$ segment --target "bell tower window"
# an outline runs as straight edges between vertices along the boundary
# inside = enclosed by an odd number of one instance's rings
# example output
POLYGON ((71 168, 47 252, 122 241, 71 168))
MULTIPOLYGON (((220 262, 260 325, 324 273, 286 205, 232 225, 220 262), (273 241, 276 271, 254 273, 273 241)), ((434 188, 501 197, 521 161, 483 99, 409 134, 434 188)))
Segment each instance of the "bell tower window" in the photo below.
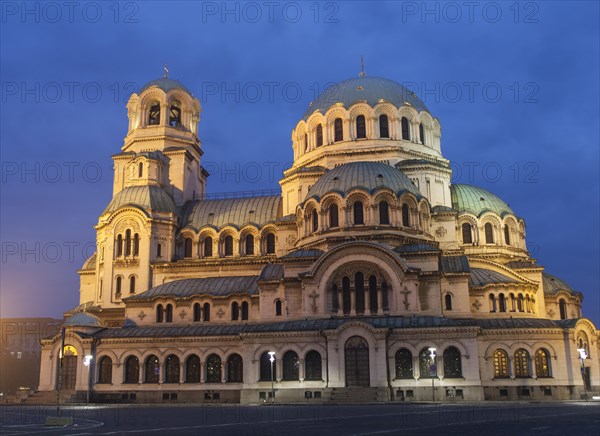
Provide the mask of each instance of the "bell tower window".
POLYGON ((366 125, 365 116, 362 115, 358 115, 356 119, 356 130, 357 134, 356 135, 357 139, 361 139, 366 138, 366 125))
POLYGON ((343 122, 341 118, 336 118, 334 122, 334 142, 342 141, 343 139, 343 122))
POLYGON ((380 115, 379 120, 380 134, 380 138, 389 138, 389 126, 388 119, 387 115, 380 115))
POLYGON ((409 122, 407 118, 406 117, 402 117, 401 121, 402 139, 405 140, 409 141, 410 139, 410 135, 409 122))
POLYGON ((159 125, 160 123, 160 104, 156 103, 150 107, 150 109, 148 119, 148 125, 159 125))
POLYGON ((181 109, 178 107, 174 105, 170 107, 169 116, 169 125, 172 127, 180 127, 181 125, 181 109))

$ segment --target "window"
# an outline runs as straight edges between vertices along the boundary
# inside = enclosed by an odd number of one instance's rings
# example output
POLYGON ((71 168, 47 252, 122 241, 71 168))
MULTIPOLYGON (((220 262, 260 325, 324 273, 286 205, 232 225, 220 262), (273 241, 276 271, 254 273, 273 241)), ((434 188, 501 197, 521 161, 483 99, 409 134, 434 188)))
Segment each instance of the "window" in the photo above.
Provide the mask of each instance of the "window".
POLYGON ((306 153, 309 149, 308 136, 306 133, 304 136, 304 141, 305 151, 306 153))
POLYGON ((242 302, 241 307, 241 319, 244 320, 248 320, 249 312, 249 306, 248 302, 242 302))
POLYGON ((239 307, 237 302, 233 302, 231 306, 231 319, 235 321, 237 321, 239 317, 239 307))
POLYGON ((116 246, 116 253, 118 257, 123 255, 123 242, 122 235, 119 234, 117 237, 116 246))
POLYGON ((363 209, 363 203, 360 201, 355 201, 353 205, 353 212, 354 224, 356 225, 360 224, 364 224, 363 209))
MULTIPOLYGON (((260 368, 259 381, 271 381, 271 366, 270 357, 268 352, 264 352, 261 356, 260 361, 260 368)), ((272 366, 273 376, 273 380, 276 380, 276 366, 274 361, 272 366)))
POLYGON ((515 373, 515 377, 520 378, 527 378, 531 376, 530 371, 530 364, 529 359, 530 361, 529 353, 524 349, 519 349, 515 352, 514 357, 515 373))
POLYGON ((356 272, 354 277, 355 281, 355 290, 356 314, 364 314, 365 308, 365 303, 364 280, 364 274, 361 272, 356 272))
POLYGON ((390 224, 389 215, 389 206, 387 202, 385 201, 381 201, 378 206, 379 210, 379 220, 380 224, 386 225, 390 224))
POLYGON ((227 361, 227 382, 238 383, 243 383, 243 361, 242 357, 238 354, 232 354, 227 361))
POLYGON ((201 319, 201 307, 199 303, 195 303, 193 306, 193 321, 196 322, 200 321, 201 319))
POLYGON ((213 239, 210 237, 206 237, 204 240, 204 257, 212 257, 213 255, 213 239))
POLYGON ((305 359, 305 380, 322 380, 322 362, 320 353, 314 350, 307 352, 305 359))
POLYGON ((444 298, 445 306, 445 310, 452 310, 452 295, 450 294, 446 294, 444 298))
POLYGON ((359 115, 356 119, 356 135, 357 139, 366 138, 366 125, 365 118, 363 115, 359 115))
POLYGON ((545 349, 541 348, 536 351, 535 356, 535 363, 536 375, 538 378, 543 377, 551 377, 550 363, 549 352, 545 349))
POLYGON ((444 378, 458 378, 462 377, 461 352, 455 347, 451 346, 446 349, 443 354, 444 366, 444 378))
POLYGON ((169 115, 169 125, 172 127, 179 127, 181 124, 181 110, 180 108, 175 106, 171 106, 170 108, 169 115))
POLYGON ((331 228, 335 228, 339 226, 338 207, 336 204, 331 204, 329 207, 329 227, 331 228))
POLYGON ((423 145, 426 145, 425 140, 424 126, 421 122, 419 125, 419 130, 420 140, 423 145))
POLYGON ((402 206, 401 211, 402 221, 402 225, 405 227, 410 227, 410 213, 408 205, 405 202, 402 206))
POLYGON ((502 293, 500 293, 498 299, 499 311, 502 312, 506 312, 507 308, 506 307, 506 298, 504 294, 502 293))
POLYGON ((499 349, 494 352, 493 356, 494 372, 494 378, 508 378, 509 376, 508 359, 508 355, 506 351, 499 349))
POLYGON ((401 348, 396 352, 395 357, 396 379, 409 379, 413 378, 413 371, 412 354, 409 350, 405 348, 401 348))
POLYGON ((116 276, 116 295, 120 295, 121 294, 122 286, 122 277, 118 276, 117 278, 116 276))
POLYGON ((254 236, 250 234, 246 236, 245 241, 245 254, 248 255, 254 255, 254 236))
POLYGON ((318 214, 316 210, 313 210, 311 215, 312 223, 312 230, 313 232, 317 232, 318 230, 318 214))
POLYGON ((389 138, 389 124, 387 115, 380 115, 379 120, 380 138, 389 138))
POLYGON ((471 227, 471 224, 467 223, 463 223, 461 227, 462 229, 462 235, 463 243, 466 244, 471 244, 473 243, 471 227))
POLYGON ((377 280, 376 276, 372 275, 369 278, 369 309, 372 315, 376 313, 378 309, 377 292, 377 280))
POLYGON ((185 238, 184 247, 184 257, 188 258, 192 257, 192 239, 190 238, 185 238))
POLYGON ((402 139, 405 140, 410 141, 410 135, 409 122, 407 118, 402 116, 401 121, 402 139))
POLYGON ((224 252, 225 256, 233 256, 233 238, 231 235, 227 235, 224 240, 224 252))
POLYGON ((135 276, 131 276, 130 279, 130 287, 129 292, 133 294, 135 291, 136 280, 135 276))
POLYGON ((510 229, 508 225, 505 225, 504 228, 504 233, 505 243, 506 245, 510 245, 510 229))
POLYGON ((156 309, 156 322, 158 323, 162 323, 164 320, 164 313, 163 306, 160 304, 159 304, 156 309))
POLYGON ((99 359, 98 368, 98 383, 112 383, 112 359, 108 356, 104 356, 99 359))
POLYGON ((331 293, 332 299, 332 309, 335 313, 339 310, 338 293, 338 287, 335 283, 332 286, 332 295, 331 293))
POLYGON ((139 359, 135 356, 129 356, 125 362, 125 370, 124 383, 139 383, 139 359))
POLYGON ((385 311, 389 310, 388 293, 388 286, 386 282, 384 280, 381 285, 382 306, 384 311, 385 311))
POLYGON ((159 125, 160 123, 160 104, 156 103, 150 107, 148 121, 148 125, 159 125))
POLYGON ((275 315, 278 316, 282 316, 282 304, 281 300, 277 299, 276 301, 275 299, 275 315))
POLYGON ((497 310, 496 299, 494 295, 490 293, 489 298, 489 306, 490 312, 496 312, 497 310))
POLYGON ((165 383, 179 383, 180 373, 180 367, 179 358, 174 355, 169 355, 165 361, 165 383))
POLYGON ((318 124, 316 128, 316 138, 315 136, 316 143, 316 147, 319 147, 323 145, 323 131, 322 124, 318 124))
POLYGON ((343 120, 340 118, 336 118, 334 122, 334 142, 343 141, 343 120))
POLYGON ((564 299, 560 299, 559 301, 559 305, 560 319, 567 319, 567 309, 566 302, 564 299))
POLYGON ((209 303, 205 303, 203 307, 203 319, 205 322, 210 321, 210 305, 209 303))
POLYGON ((186 375, 185 382, 188 383, 200 383, 200 360, 198 356, 193 354, 187 358, 185 368, 185 377, 186 375))
POLYGON ((344 277, 342 280, 342 293, 343 313, 346 314, 346 315, 350 313, 351 307, 350 279, 348 277, 344 277))
POLYGON ((269 254, 275 254, 275 235, 272 233, 268 233, 266 237, 266 253, 269 254))
POLYGON ((222 375, 221 358, 215 354, 211 354, 206 361, 206 383, 221 383, 222 379, 222 375))
POLYGON ((157 257, 162 257, 162 244, 158 243, 157 246, 157 257))
POLYGON ((144 383, 159 383, 159 378, 160 370, 158 357, 154 355, 150 355, 145 362, 145 372, 144 383))
POLYGON ((139 162, 138 167, 138 178, 141 178, 143 175, 143 163, 141 162, 139 162))
POLYGON ((135 256, 139 256, 139 251, 140 241, 139 234, 137 233, 134 234, 133 243, 133 255, 135 256))
POLYGON ((491 223, 486 223, 484 227, 485 236, 486 244, 493 244, 494 242, 493 227, 491 223))
POLYGON ((165 322, 169 323, 172 322, 173 318, 173 307, 171 304, 167 304, 166 306, 165 315, 165 322))
POLYGON ((131 254, 131 230, 127 229, 125 233, 125 256, 130 256, 131 254))
POLYGON ((282 362, 283 366, 282 370, 283 372, 282 380, 299 380, 299 359, 297 353, 293 351, 287 351, 283 356, 282 362))
POLYGON ((419 355, 419 360, 420 378, 433 378, 437 376, 437 369, 435 365, 435 359, 431 358, 431 353, 427 348, 423 348, 419 355))

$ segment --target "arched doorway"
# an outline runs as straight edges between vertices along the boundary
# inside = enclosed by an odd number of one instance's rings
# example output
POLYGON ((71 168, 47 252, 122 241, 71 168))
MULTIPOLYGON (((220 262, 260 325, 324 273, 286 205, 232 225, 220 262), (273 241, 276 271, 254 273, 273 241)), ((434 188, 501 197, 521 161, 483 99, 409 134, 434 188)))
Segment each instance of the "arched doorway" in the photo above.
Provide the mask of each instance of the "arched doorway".
POLYGON ((355 386, 366 387, 370 386, 369 350, 368 345, 365 339, 358 336, 353 336, 346 341, 345 348, 345 372, 346 386, 350 387, 355 386))
POLYGON ((78 359, 77 354, 77 350, 71 345, 65 345, 63 350, 62 367, 61 364, 61 360, 59 357, 58 363, 60 374, 60 390, 74 390, 76 385, 77 369, 77 363, 78 359))

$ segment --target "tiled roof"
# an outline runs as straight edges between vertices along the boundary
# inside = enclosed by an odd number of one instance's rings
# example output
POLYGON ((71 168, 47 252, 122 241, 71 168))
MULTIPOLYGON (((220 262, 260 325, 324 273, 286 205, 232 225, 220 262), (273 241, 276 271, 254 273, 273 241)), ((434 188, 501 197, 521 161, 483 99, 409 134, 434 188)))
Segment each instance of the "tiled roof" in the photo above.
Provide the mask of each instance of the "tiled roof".
POLYGON ((518 260, 516 261, 511 261, 506 263, 505 266, 515 269, 536 268, 542 268, 542 266, 537 264, 536 262, 527 260, 518 260))
POLYGON ((85 312, 78 312, 68 317, 64 322, 62 326, 85 327, 101 327, 102 325, 100 319, 95 316, 85 312))
POLYGON ((495 195, 481 188, 470 185, 462 184, 452 184, 451 189, 452 207, 460 212, 467 212, 479 216, 487 211, 493 212, 501 216, 508 214, 514 214, 513 210, 505 202, 495 195))
POLYGON ((81 269, 84 270, 95 270, 97 255, 96 257, 96 253, 93 253, 85 262, 81 269))
POLYGON ((270 263, 265 265, 262 270, 259 276, 259 281, 268 281, 279 280, 284 277, 284 264, 276 264, 270 263))
POLYGON ((436 247, 430 245, 424 244, 405 244, 394 248, 393 251, 400 253, 405 253, 426 252, 439 252, 440 250, 436 247))
POLYGON ((465 273, 471 271, 468 260, 467 256, 462 255, 460 256, 440 256, 439 266, 441 272, 448 273, 465 273))
POLYGON ((544 272, 542 274, 542 280, 544 293, 549 294, 553 294, 558 292, 562 290, 573 294, 577 293, 571 286, 561 279, 548 273, 544 272))
POLYGON ((124 189, 115 195, 103 213, 111 213, 125 206, 136 206, 141 208, 146 211, 167 212, 178 214, 178 210, 170 196, 164 190, 157 186, 131 186, 124 189))
POLYGON ((287 254, 281 257, 281 259, 286 259, 307 258, 312 258, 319 257, 325 253, 321 250, 317 249, 298 249, 287 254))
POLYGON ((470 272, 471 272, 469 281, 471 287, 481 287, 490 284, 518 283, 518 281, 503 274, 495 271, 481 268, 470 268, 470 272))

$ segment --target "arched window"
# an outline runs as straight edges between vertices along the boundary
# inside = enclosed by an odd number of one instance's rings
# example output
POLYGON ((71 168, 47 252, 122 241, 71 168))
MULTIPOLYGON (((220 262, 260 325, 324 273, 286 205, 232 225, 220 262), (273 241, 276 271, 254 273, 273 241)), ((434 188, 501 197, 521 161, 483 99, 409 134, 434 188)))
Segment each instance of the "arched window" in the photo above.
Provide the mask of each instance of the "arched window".
POLYGON ((248 302, 242 302, 241 307, 241 320, 248 320, 249 312, 249 307, 248 302))
POLYGON ((508 356, 507 352, 503 350, 499 349, 494 352, 493 356, 494 372, 494 378, 509 378, 508 356))
POLYGON ((452 310, 452 295, 450 294, 446 294, 444 298, 445 306, 445 310, 452 310))
POLYGON ((308 136, 306 133, 304 136, 304 145, 305 151, 306 153, 309 149, 308 136))
POLYGON ((215 354, 211 354, 206 361, 206 383, 221 383, 222 379, 222 373, 221 358, 215 354))
POLYGON ((389 126, 388 119, 387 115, 381 115, 380 114, 379 119, 380 138, 389 138, 389 126))
POLYGON ((560 299, 559 301, 559 305, 560 319, 567 319, 567 309, 566 302, 564 299, 560 299))
POLYGON ((545 349, 541 348, 536 351, 535 356, 535 363, 536 375, 538 378, 543 377, 551 377, 550 357, 549 352, 545 349))
POLYGON ((130 283, 129 292, 131 293, 135 293, 136 280, 135 276, 131 276, 130 279, 130 283))
POLYGON ((140 241, 139 234, 137 233, 135 233, 133 239, 133 255, 135 256, 139 256, 139 249, 140 241))
POLYGON ((125 256, 130 256, 131 254, 131 230, 127 229, 125 233, 125 256))
POLYGON ((505 243, 506 245, 510 245, 510 227, 507 225, 505 225, 504 228, 504 233, 505 243))
POLYGON ((350 279, 347 277, 343 277, 342 282, 342 293, 343 313, 346 314, 346 315, 350 313, 351 309, 351 300, 350 283, 350 279))
POLYGON ((252 234, 248 234, 245 238, 245 254, 248 255, 254 255, 254 237, 252 234))
POLYGON ((98 366, 98 383, 112 383, 112 359, 108 356, 103 356, 99 359, 98 366))
POLYGON ((366 138, 366 125, 365 118, 363 115, 359 115, 356 119, 356 135, 357 139, 366 138))
POLYGON ((213 239, 210 237, 206 237, 204 240, 204 257, 212 257, 213 255, 213 239))
POLYGON ((166 306, 165 315, 165 322, 169 323, 172 322, 173 318, 173 307, 171 304, 167 304, 166 306))
POLYGON ((528 352, 524 349, 518 349, 514 355, 515 377, 520 378, 527 378, 531 376, 530 369, 530 357, 528 352))
POLYGON ((410 213, 408 205, 404 203, 401 208, 402 224, 405 227, 410 227, 410 213))
POLYGON ((185 238, 184 247, 184 257, 188 258, 192 257, 192 239, 190 238, 185 238))
POLYGON ((337 228, 339 225, 338 211, 338 207, 337 204, 331 204, 329 207, 329 227, 332 228, 337 228))
POLYGON ((484 227, 485 236, 486 244, 493 244, 494 242, 493 227, 491 223, 486 223, 484 227))
POLYGON ((339 303, 338 299, 339 295, 338 286, 335 284, 333 284, 331 289, 332 305, 332 311, 336 313, 339 309, 339 303))
POLYGON ((162 244, 158 243, 157 246, 157 257, 162 257, 162 244))
POLYGON ((278 316, 282 316, 282 304, 281 300, 277 299, 276 301, 275 299, 275 315, 278 316))
POLYGON ((379 210, 379 220, 380 224, 386 225, 390 224, 389 215, 389 206, 387 202, 385 201, 381 201, 378 206, 379 210))
POLYGON ((353 213, 354 223, 355 225, 360 224, 364 224, 363 207, 363 203, 360 201, 355 201, 353 205, 353 213))
POLYGON ((158 357, 154 355, 150 355, 145 361, 145 365, 144 382, 147 383, 159 383, 159 376, 160 372, 159 361, 158 357))
POLYGON ((268 233, 266 237, 266 254, 275 254, 275 235, 272 233, 268 233))
POLYGON ((472 234, 472 228, 471 224, 467 223, 463 223, 461 227, 462 229, 462 239, 464 244, 471 244, 473 243, 472 234))
POLYGON ((129 356, 125 362, 125 370, 124 383, 139 383, 139 359, 135 356, 129 356))
POLYGON ((187 358, 185 368, 185 377, 186 375, 185 382, 188 383, 200 383, 200 360, 198 356, 193 354, 187 358))
POLYGON ((405 348, 401 348, 396 352, 395 357, 395 361, 396 379, 413 379, 413 369, 412 354, 409 350, 405 348))
POLYGON ((425 140, 424 126, 421 122, 419 125, 419 130, 420 140, 423 145, 426 145, 425 140))
POLYGON ((312 225, 312 230, 313 232, 317 232, 318 230, 318 214, 316 210, 313 210, 311 215, 312 225))
POLYGON ((239 316, 239 307, 237 302, 233 302, 231 306, 231 320, 236 321, 238 320, 239 316))
POLYGON ((499 312, 506 312, 506 298, 504 294, 502 293, 500 293, 498 298, 499 312))
POLYGON ((180 365, 179 358, 174 355, 169 355, 165 361, 165 383, 179 383, 180 373, 180 365))
POLYGON ((372 275, 369 278, 369 307, 371 314, 375 314, 378 310, 377 291, 377 280, 376 276, 372 275))
POLYGON ((141 162, 139 162, 138 167, 138 178, 141 178, 143 175, 143 163, 141 162))
POLYGON ((224 252, 225 256, 233 256, 233 236, 229 235, 227 235, 224 240, 224 252))
POLYGON ((356 314, 364 314, 365 308, 365 303, 364 280, 364 274, 361 272, 356 272, 354 277, 355 279, 355 292, 356 314))
MULTIPOLYGON (((264 352, 260 358, 260 366, 259 381, 271 381, 271 367, 270 356, 268 352, 264 352)), ((272 375, 273 380, 276 380, 276 367, 275 362, 273 362, 272 369, 273 374, 272 375)))
POLYGON ((122 277, 118 276, 116 278, 116 294, 119 295, 121 294, 122 288, 122 277))
POLYGON ((517 305, 519 313, 524 311, 524 298, 522 294, 519 294, 517 300, 517 305))
POLYGON ((410 141, 410 133, 409 122, 407 118, 402 116, 401 121, 402 139, 405 140, 410 141))
POLYGON ((450 346, 445 350, 443 354, 444 368, 444 378, 458 378, 462 377, 461 353, 456 347, 450 346))
POLYGON ((526 295, 526 310, 527 312, 531 312, 531 300, 529 295, 526 295))
POLYGON ((343 120, 340 118, 336 118, 334 122, 334 142, 343 141, 343 120))
POLYGON ((122 256, 123 252, 123 239, 121 234, 120 233, 117 237, 116 244, 116 253, 117 257, 122 256))
POLYGON ((314 350, 311 350, 306 354, 305 359, 305 380, 319 381, 322 380, 322 362, 320 353, 314 350))
POLYGON ((282 363, 283 364, 282 371, 282 380, 299 380, 299 360, 298 356, 296 352, 290 350, 286 352, 283 356, 282 363))
POLYGON ((163 307, 160 303, 156 308, 156 322, 158 323, 162 323, 164 320, 164 312, 163 307))
POLYGON ((172 127, 179 127, 181 124, 181 109, 178 107, 173 105, 170 107, 169 116, 169 125, 172 127))
POLYGON ((193 308, 193 321, 195 322, 199 322, 201 319, 201 308, 200 303, 194 303, 193 308))
POLYGON ((210 321, 210 305, 209 303, 205 303, 203 307, 203 321, 207 322, 210 321))
POLYGON ((497 310, 496 298, 495 297, 493 294, 490 294, 489 297, 489 308, 490 312, 496 312, 497 310))
POLYGON ((148 125, 159 125, 160 123, 160 105, 159 103, 155 103, 150 107, 148 119, 148 125))
POLYGON ((386 282, 384 280, 381 285, 382 309, 385 311, 389 310, 388 293, 388 287, 386 282))
POLYGON ((431 357, 431 353, 428 348, 423 348, 419 354, 419 360, 420 378, 432 378, 437 377, 437 368, 435 364, 435 359, 431 357))
POLYGON ((322 124, 318 124, 316 128, 315 138, 316 142, 316 147, 319 147, 323 145, 323 131, 322 124))
POLYGON ((238 354, 232 354, 227 360, 227 382, 234 383, 243 383, 243 361, 242 357, 238 354))

